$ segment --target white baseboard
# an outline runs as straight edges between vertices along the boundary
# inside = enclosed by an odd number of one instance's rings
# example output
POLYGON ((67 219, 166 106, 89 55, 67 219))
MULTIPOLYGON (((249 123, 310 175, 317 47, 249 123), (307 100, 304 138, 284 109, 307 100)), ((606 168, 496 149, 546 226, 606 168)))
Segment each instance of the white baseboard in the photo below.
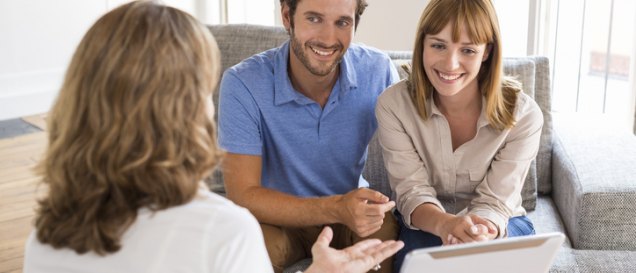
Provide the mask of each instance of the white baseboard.
POLYGON ((52 69, 50 70, 4 75, 0 75, 0 120, 10 119, 48 112, 56 97, 63 81, 64 69, 52 69))

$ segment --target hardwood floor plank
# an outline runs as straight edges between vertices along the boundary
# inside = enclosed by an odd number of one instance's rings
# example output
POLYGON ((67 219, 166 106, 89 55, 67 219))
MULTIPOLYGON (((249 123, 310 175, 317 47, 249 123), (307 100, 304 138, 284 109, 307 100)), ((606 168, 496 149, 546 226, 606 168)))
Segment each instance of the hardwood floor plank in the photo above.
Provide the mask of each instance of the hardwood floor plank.
POLYGON ((40 184, 40 178, 35 175, 33 168, 40 159, 46 148, 46 133, 36 133, 17 137, 0 140, 0 273, 9 272, 22 272, 24 249, 25 242, 33 228, 33 220, 35 213, 36 199, 46 193, 46 186, 40 184))
POLYGON ((10 259, 6 261, 0 262, 0 273, 5 272, 22 272, 23 261, 23 257, 18 257, 16 258, 10 259))
POLYGON ((47 140, 47 136, 46 132, 37 132, 35 133, 29 134, 0 140, 0 151, 6 148, 10 148, 20 146, 26 144, 31 144, 35 143, 40 144, 46 144, 47 140))

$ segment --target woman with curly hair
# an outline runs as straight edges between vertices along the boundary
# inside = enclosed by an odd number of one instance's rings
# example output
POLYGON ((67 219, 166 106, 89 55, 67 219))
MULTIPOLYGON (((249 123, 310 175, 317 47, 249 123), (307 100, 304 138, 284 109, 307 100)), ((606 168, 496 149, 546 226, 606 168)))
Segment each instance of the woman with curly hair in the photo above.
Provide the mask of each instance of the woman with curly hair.
MULTIPOLYGON (((148 1, 135 1, 112 10, 97 21, 86 34, 73 56, 58 98, 49 116, 49 147, 38 169, 49 192, 39 203, 34 230, 26 244, 24 272, 271 272, 271 267, 257 221, 248 211, 209 191, 201 181, 209 175, 220 159, 222 153, 217 149, 212 94, 220 75, 219 53, 216 43, 208 30, 191 16, 176 9, 148 1)), ((399 249, 402 244, 395 242, 366 241, 349 249, 337 250, 328 247, 332 231, 325 229, 313 249, 316 259, 307 272, 325 272, 333 268, 364 272, 399 249)))

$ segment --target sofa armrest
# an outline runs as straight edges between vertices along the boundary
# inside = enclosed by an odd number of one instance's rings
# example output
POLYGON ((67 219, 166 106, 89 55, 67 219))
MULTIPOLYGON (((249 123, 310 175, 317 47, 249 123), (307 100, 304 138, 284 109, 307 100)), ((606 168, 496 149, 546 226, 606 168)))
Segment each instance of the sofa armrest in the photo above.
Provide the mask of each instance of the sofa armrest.
POLYGON ((622 250, 636 250, 636 213, 634 207, 636 203, 636 137, 628 131, 620 132, 601 127, 595 122, 585 118, 582 123, 574 121, 570 118, 555 118, 555 134, 552 157, 553 199, 562 217, 574 248, 579 249, 622 250))

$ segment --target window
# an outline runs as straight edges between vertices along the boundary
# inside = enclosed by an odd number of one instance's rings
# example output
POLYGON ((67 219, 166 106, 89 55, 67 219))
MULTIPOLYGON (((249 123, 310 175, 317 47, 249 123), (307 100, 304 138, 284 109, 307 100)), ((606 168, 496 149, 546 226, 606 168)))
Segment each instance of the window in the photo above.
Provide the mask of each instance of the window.
POLYGON ((537 55, 549 56, 551 64, 553 103, 552 107, 554 112, 587 114, 594 115, 603 114, 606 121, 615 123, 617 127, 631 130, 634 123, 634 116, 636 96, 636 85, 634 81, 636 62, 636 15, 636 1, 630 0, 527 0, 517 1, 493 0, 499 17, 503 40, 504 56, 537 55))
POLYGON ((513 1, 507 0, 495 0, 493 1, 500 24, 500 31, 503 39, 502 44, 502 54, 505 56, 523 56, 527 55, 528 49, 528 25, 530 16, 529 11, 529 0, 517 0, 513 1))
POLYGON ((633 124, 635 87, 633 74, 636 51, 634 44, 636 29, 636 22, 635 18, 636 4, 633 0, 551 0, 541 2, 542 8, 540 14, 546 23, 538 38, 543 46, 538 48, 538 54, 549 56, 551 60, 552 70, 553 110, 559 112, 573 112, 589 114, 606 114, 609 121, 616 122, 619 127, 631 129, 633 124))

